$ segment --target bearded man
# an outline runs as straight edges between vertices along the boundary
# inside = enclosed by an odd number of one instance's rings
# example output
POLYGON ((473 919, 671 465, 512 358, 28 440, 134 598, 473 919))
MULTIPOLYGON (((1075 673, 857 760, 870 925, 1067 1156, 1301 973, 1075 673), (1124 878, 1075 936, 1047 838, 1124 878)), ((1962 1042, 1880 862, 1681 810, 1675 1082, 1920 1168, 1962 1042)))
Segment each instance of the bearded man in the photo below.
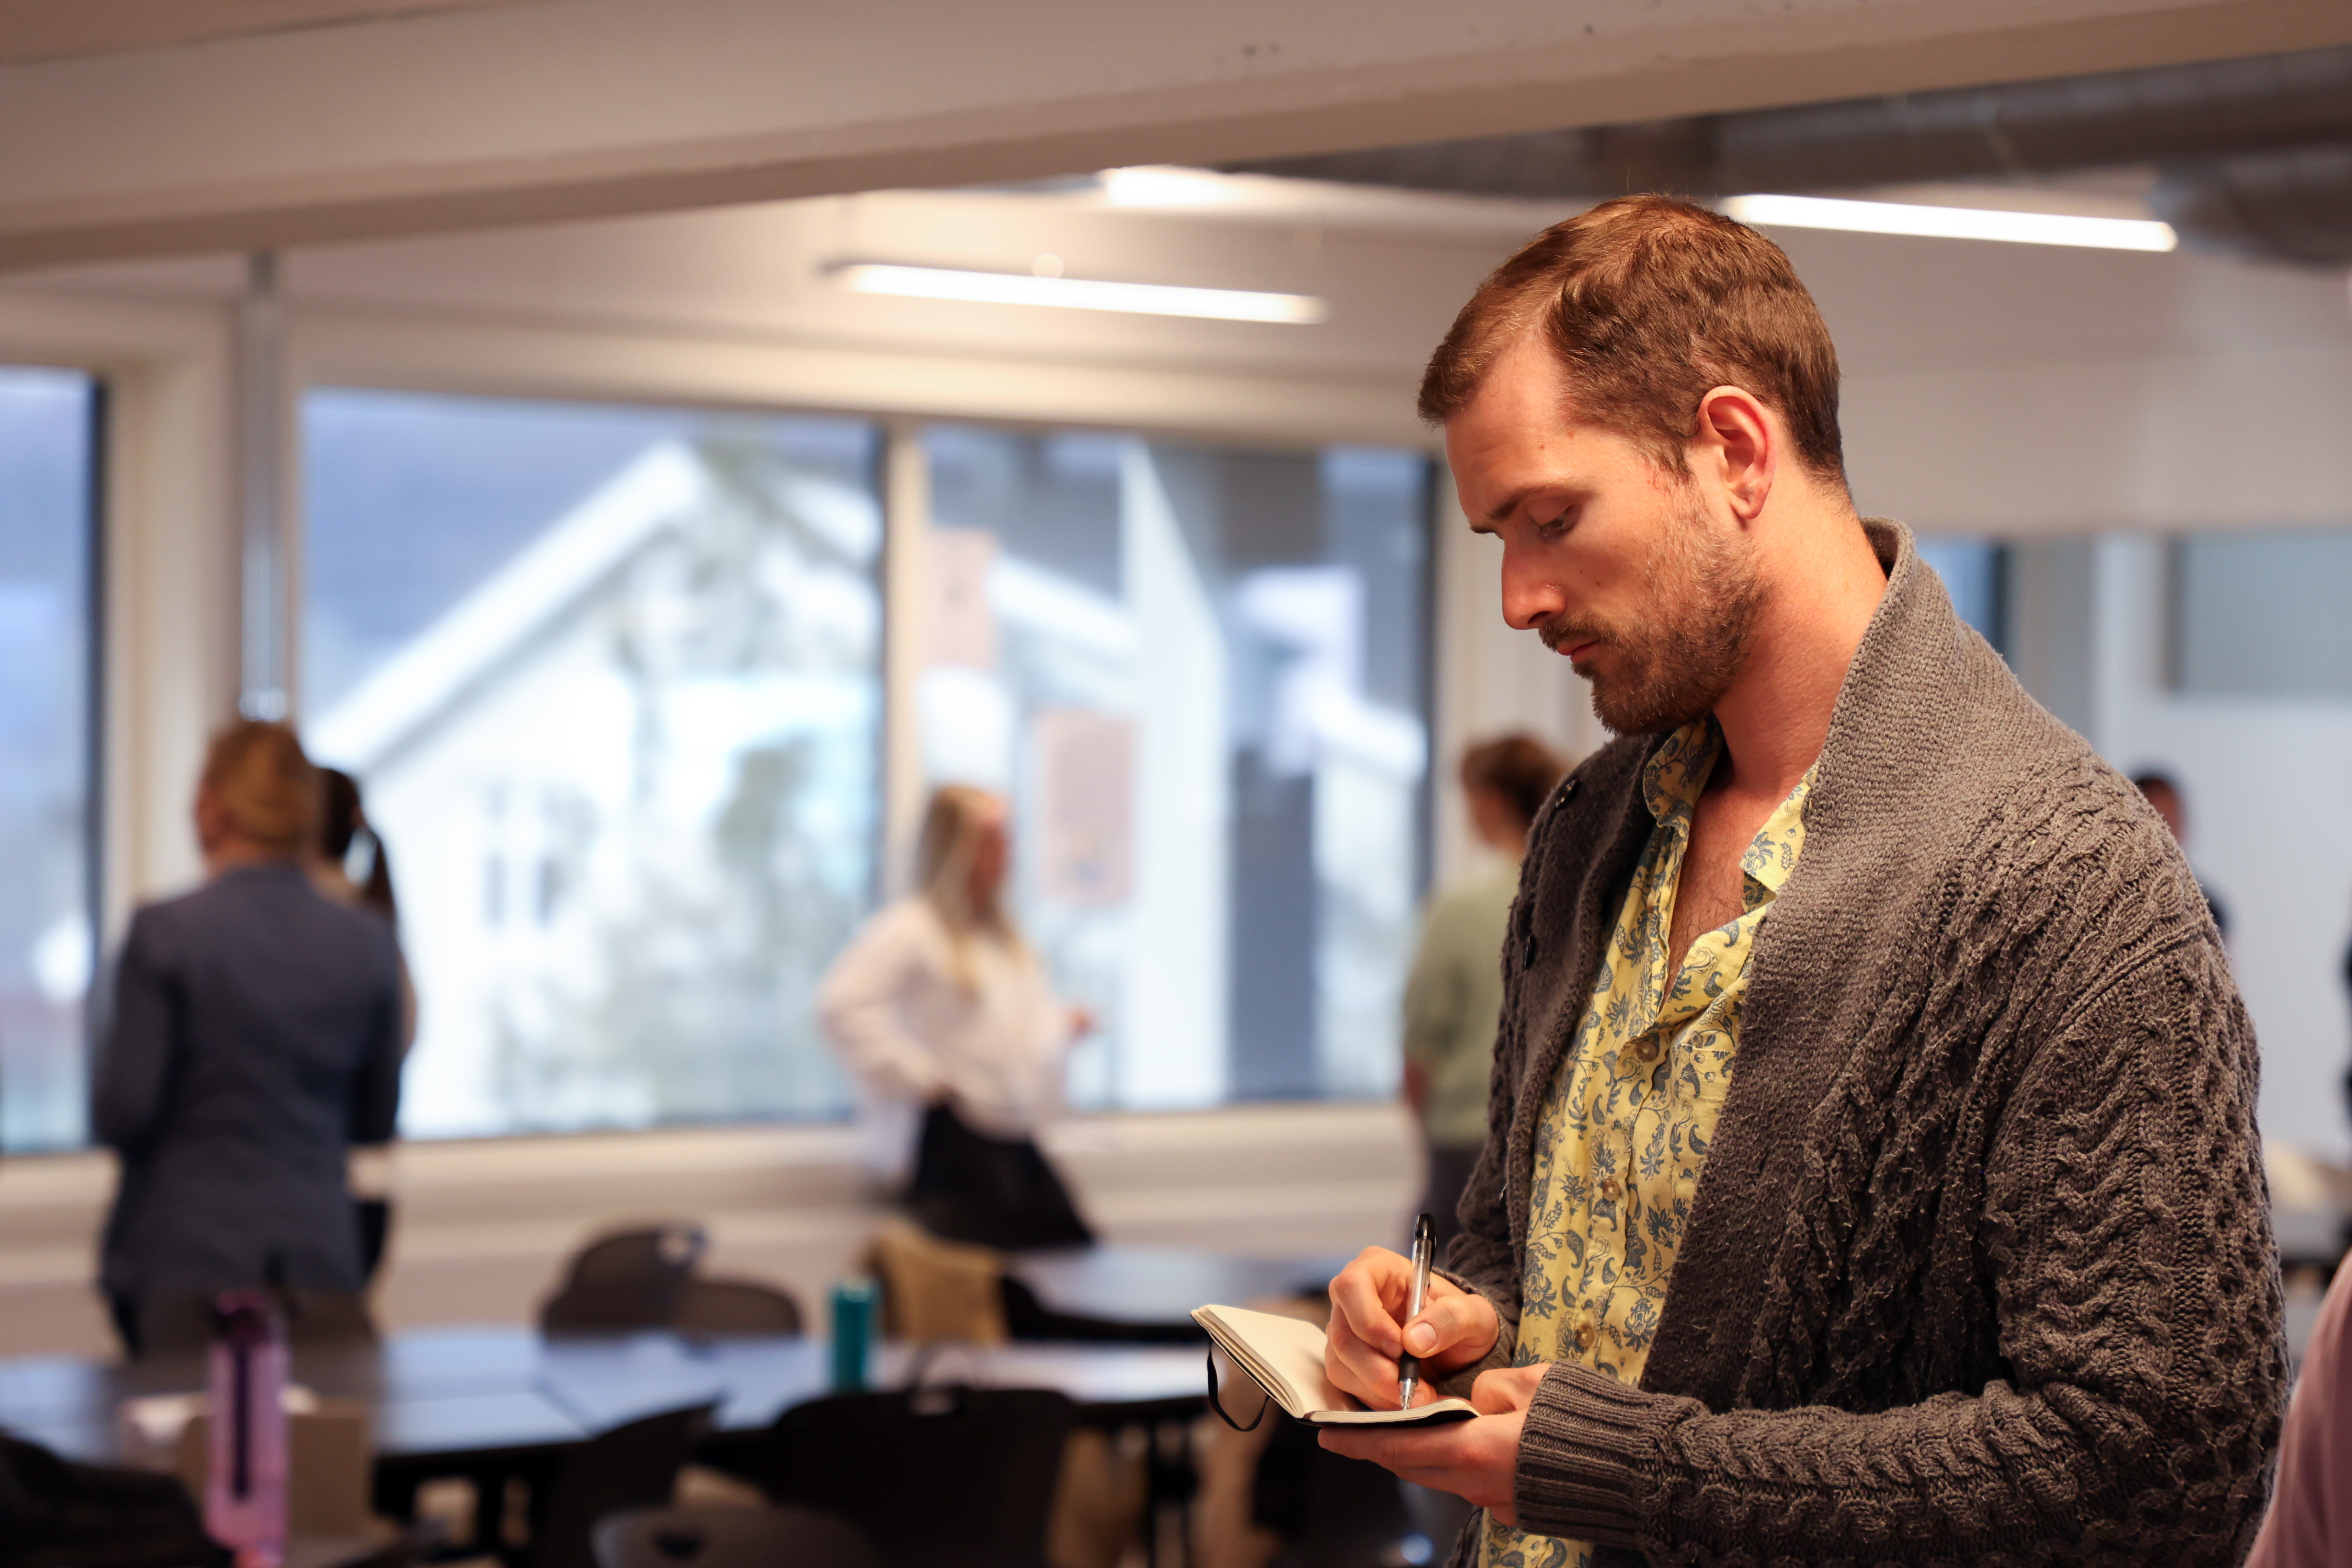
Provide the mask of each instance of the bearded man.
POLYGON ((1505 615, 1573 662, 1616 740, 1563 781, 1535 826, 1509 927, 1489 1130, 1442 1279, 1409 1322, 1405 1261, 1374 1248, 1334 1281, 1328 1373, 1370 1406, 1394 1407, 1402 1352, 1482 1413, 1454 1426, 1327 1430, 1322 1443, 1482 1506, 1454 1552, 1460 1568, 1574 1568, 1618 1563, 2236 1563, 2265 1500, 2284 1382, 2280 1294, 2253 1115, 2255 1047, 2207 907, 2171 837, 2135 790, 2030 698, 1953 606, 1900 523, 1858 518, 1843 479, 1834 351, 1815 306, 1777 246, 1713 212, 1654 196, 1612 202, 1541 234, 1480 287, 1433 357, 1423 386, 1472 527, 1502 536, 1505 615))

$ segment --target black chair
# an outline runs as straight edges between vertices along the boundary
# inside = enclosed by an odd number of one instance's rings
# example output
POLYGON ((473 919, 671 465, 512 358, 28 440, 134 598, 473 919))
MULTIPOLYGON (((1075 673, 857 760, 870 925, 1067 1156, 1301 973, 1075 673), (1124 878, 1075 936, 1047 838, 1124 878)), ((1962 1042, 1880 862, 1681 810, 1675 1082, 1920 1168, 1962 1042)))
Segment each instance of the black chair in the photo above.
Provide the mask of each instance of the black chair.
POLYGON ((608 1516, 592 1533, 597 1568, 887 1568, 881 1555, 864 1532, 836 1515, 800 1507, 635 1510, 608 1516))
POLYGON ((1066 1396, 1052 1390, 981 1389, 959 1386, 835 1395, 787 1410, 736 1466, 777 1502, 812 1507, 846 1518, 869 1535, 891 1568, 1037 1568, 1043 1560, 1048 1518, 1076 1407, 1066 1396))
POLYGON ((715 1405, 707 1404, 660 1413, 610 1429, 570 1452, 550 1483, 532 1489, 529 1547, 505 1555, 522 1568, 596 1568, 591 1536, 600 1521, 619 1510, 667 1504, 672 1496, 679 1470, 709 1431, 715 1405))
POLYGON ((707 1237, 700 1227, 682 1221, 611 1233, 594 1239, 571 1260, 562 1288, 541 1307, 541 1330, 550 1335, 610 1332, 669 1326, 684 1291, 707 1248, 707 1237))
POLYGON ((799 1335, 803 1331, 802 1310, 792 1296, 780 1289, 748 1281, 696 1279, 688 1281, 667 1326, 683 1334, 698 1337, 799 1335))
POLYGON ((610 1334, 649 1329, 667 1329, 696 1337, 798 1335, 804 1321, 797 1301, 781 1289, 749 1281, 701 1279, 695 1273, 707 1249, 707 1236, 698 1226, 673 1223, 609 1234, 593 1241, 571 1261, 562 1289, 541 1308, 541 1328, 549 1336, 610 1334))

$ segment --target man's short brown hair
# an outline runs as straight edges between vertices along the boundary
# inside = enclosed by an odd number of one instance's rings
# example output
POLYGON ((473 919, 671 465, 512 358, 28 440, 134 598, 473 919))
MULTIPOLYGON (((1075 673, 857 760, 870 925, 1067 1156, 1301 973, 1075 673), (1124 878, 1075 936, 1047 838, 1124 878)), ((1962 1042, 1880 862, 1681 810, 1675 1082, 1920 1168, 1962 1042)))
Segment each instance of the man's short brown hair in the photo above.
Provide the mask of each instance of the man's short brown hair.
POLYGON ((1737 385, 1773 408, 1786 422, 1802 464, 1821 478, 1844 483, 1838 410, 1840 375, 1834 349, 1819 310, 1780 247, 1751 228, 1688 201, 1637 195, 1607 202, 1543 231, 1487 278, 1460 312, 1427 366, 1418 402, 1423 418, 1440 424, 1469 405, 1496 357, 1538 326, 1568 371, 1576 416, 1633 438, 1667 474, 1684 474, 1700 400, 1716 386, 1737 385))

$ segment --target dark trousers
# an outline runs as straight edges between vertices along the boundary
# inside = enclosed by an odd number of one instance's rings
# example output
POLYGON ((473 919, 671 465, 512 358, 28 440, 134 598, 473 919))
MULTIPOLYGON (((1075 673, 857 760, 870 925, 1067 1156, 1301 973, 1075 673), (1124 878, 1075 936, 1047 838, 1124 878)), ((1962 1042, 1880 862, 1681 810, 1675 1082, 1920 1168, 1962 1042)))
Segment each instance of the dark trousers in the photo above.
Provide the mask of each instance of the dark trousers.
POLYGON ((1433 1215, 1435 1242, 1435 1256, 1442 1263, 1450 1242, 1463 1230, 1457 1215, 1460 1202, 1483 1145, 1449 1146, 1427 1145, 1427 1184, 1422 1202, 1423 1210, 1433 1215))
POLYGON ((929 1232, 943 1238, 1008 1249, 1091 1245, 1095 1238, 1059 1177, 1032 1140, 994 1138, 972 1128, 949 1105, 931 1106, 924 1120, 907 1204, 913 1217, 929 1232))

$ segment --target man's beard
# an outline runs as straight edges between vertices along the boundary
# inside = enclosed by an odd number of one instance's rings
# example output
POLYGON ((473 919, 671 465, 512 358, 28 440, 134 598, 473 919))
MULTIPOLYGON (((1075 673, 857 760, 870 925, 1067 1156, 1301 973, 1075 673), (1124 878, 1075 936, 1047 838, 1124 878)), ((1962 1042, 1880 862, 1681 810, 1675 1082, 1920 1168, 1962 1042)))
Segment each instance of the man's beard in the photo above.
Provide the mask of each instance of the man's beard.
POLYGON ((1536 628, 1544 644, 1555 652, 1596 641, 1616 651, 1619 668, 1611 674, 1591 671, 1592 708, 1602 725, 1617 735, 1668 732, 1712 710, 1736 678, 1749 653, 1764 594, 1747 542, 1712 529, 1694 508, 1668 521, 1645 572, 1655 608, 1650 619, 1614 626, 1593 618, 1553 617, 1536 628))

